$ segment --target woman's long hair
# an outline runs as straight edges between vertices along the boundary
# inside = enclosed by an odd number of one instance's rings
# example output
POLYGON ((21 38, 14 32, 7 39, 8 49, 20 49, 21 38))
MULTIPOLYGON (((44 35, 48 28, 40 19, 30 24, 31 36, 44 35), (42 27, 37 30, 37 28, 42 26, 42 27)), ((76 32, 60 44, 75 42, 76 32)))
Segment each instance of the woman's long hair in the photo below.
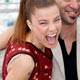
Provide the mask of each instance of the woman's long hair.
POLYGON ((30 30, 26 22, 26 20, 30 20, 31 16, 31 14, 34 14, 35 10, 36 9, 40 8, 44 8, 52 6, 56 4, 54 0, 21 0, 20 3, 20 7, 18 17, 14 26, 15 27, 13 35, 12 40, 16 40, 20 42, 21 44, 24 40, 25 42, 25 39, 28 32, 29 34, 30 30))

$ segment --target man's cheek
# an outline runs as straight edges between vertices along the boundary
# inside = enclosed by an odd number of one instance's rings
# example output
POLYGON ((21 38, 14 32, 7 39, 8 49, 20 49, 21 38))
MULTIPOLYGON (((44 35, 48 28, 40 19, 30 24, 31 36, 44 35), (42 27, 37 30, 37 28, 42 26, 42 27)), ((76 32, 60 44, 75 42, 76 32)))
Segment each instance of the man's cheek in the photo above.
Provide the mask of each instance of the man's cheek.
POLYGON ((79 3, 79 9, 80 7, 80 1, 79 3))

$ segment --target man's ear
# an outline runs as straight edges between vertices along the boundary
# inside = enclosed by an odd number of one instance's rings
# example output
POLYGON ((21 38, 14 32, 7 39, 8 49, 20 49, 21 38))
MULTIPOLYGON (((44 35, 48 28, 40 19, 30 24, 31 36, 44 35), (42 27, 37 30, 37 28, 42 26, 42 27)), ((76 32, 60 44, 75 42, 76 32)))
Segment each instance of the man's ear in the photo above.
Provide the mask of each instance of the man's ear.
POLYGON ((26 20, 26 22, 28 26, 30 29, 31 30, 32 29, 32 25, 30 20, 26 20))

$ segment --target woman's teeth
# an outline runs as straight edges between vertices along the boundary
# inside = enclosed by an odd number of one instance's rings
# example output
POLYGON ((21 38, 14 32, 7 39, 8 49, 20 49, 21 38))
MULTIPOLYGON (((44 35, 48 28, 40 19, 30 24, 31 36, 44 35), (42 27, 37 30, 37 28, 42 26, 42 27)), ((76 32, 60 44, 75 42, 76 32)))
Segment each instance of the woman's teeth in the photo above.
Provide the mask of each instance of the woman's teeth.
POLYGON ((46 36, 46 38, 49 44, 54 44, 56 41, 56 34, 50 34, 46 36))
POLYGON ((48 35, 48 37, 55 37, 57 35, 55 34, 51 34, 53 35, 48 35))

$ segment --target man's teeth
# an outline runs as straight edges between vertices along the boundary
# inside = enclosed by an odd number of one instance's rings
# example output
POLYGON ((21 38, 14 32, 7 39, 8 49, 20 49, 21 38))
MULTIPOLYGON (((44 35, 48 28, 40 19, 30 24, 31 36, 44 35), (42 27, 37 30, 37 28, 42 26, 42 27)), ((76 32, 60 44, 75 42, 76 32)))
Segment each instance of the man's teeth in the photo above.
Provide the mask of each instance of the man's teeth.
POLYGON ((74 12, 70 12, 72 15, 76 13, 74 12))
POLYGON ((76 11, 72 12, 68 12, 72 15, 75 15, 76 16, 78 12, 76 11))

